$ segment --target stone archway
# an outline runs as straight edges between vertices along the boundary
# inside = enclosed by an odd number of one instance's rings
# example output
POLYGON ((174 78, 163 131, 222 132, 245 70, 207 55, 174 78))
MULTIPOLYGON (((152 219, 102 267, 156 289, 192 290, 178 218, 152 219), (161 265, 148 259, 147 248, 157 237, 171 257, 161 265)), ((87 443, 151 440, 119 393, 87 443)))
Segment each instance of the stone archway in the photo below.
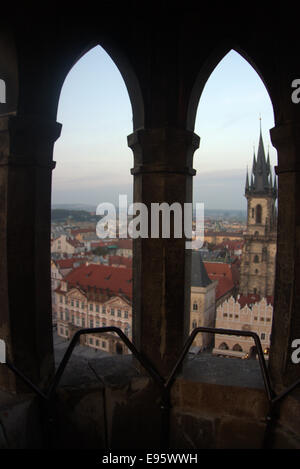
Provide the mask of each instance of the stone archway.
POLYGON ((256 359, 257 355, 257 348, 255 345, 251 347, 249 351, 249 359, 256 359))
POLYGON ((233 351, 242 352, 243 352, 243 350, 241 346, 239 345, 241 344, 235 344, 232 349, 233 351))
POLYGON ((220 344, 219 349, 222 350, 229 350, 229 349, 228 345, 224 342, 220 344))

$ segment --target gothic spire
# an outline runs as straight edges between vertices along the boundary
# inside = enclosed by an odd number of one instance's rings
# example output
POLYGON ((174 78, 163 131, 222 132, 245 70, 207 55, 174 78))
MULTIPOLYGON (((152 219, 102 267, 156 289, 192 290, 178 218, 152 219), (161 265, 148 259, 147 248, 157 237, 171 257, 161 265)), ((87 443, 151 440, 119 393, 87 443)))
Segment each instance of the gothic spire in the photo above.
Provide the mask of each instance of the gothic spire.
POLYGON ((249 191, 249 179, 248 172, 248 168, 247 166, 246 174, 246 178, 245 189, 245 193, 249 191))
POLYGON ((269 176, 270 172, 270 163, 269 152, 267 160, 266 159, 264 145, 262 136, 261 119, 260 117, 260 127, 259 142, 257 156, 255 159, 255 151, 253 157, 253 162, 251 178, 251 191, 255 193, 265 194, 269 192, 272 188, 270 184, 269 176))
POLYGON ((256 169, 256 163, 255 152, 255 148, 253 148, 253 158, 252 169, 252 173, 254 173, 256 169))

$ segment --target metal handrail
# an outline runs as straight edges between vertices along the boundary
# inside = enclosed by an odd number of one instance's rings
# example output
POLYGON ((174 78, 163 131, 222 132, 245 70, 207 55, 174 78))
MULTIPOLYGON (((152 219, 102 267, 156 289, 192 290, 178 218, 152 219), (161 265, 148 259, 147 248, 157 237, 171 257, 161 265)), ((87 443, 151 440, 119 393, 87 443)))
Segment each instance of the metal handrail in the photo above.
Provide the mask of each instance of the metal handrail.
POLYGON ((56 372, 52 383, 47 394, 48 398, 52 396, 58 384, 70 358, 78 340, 81 335, 99 333, 114 332, 119 335, 121 339, 130 350, 144 368, 154 380, 156 382, 162 387, 164 383, 164 380, 147 357, 137 350, 133 344, 123 332, 122 330, 116 327, 112 326, 106 326, 108 327, 89 328, 81 329, 77 331, 72 338, 70 343, 58 368, 56 372))
POLYGON ((272 387, 259 337, 255 332, 230 329, 226 329, 207 327, 198 327, 193 330, 187 339, 179 356, 171 372, 168 377, 164 379, 145 355, 138 351, 122 330, 113 326, 108 327, 87 328, 76 331, 61 361, 48 390, 46 393, 41 390, 8 360, 5 362, 6 366, 18 376, 37 394, 45 401, 50 401, 58 385, 78 340, 81 335, 88 334, 111 332, 116 333, 129 349, 139 362, 161 389, 162 433, 162 447, 169 448, 170 429, 169 425, 170 417, 171 402, 170 395, 172 386, 183 362, 197 334, 205 332, 208 333, 252 337, 255 343, 258 355, 259 364, 264 384, 265 391, 269 405, 269 412, 266 418, 267 423, 263 445, 265 447, 270 444, 270 434, 274 421, 274 406, 300 384, 300 379, 283 391, 277 395, 272 387))
MULTIPOLYGON (((197 327, 192 332, 187 339, 181 352, 169 376, 165 382, 165 391, 163 395, 163 399, 165 403, 166 408, 170 409, 170 396, 171 388, 179 371, 184 359, 186 356, 193 342, 198 334, 203 332, 216 334, 241 336, 248 337, 252 337, 255 343, 257 349, 259 364, 264 382, 264 386, 269 405, 269 412, 266 418, 267 424, 263 443, 263 447, 269 446, 269 436, 273 423, 273 417, 274 401, 276 395, 272 387, 264 356, 259 337, 255 332, 231 329, 227 329, 207 327, 197 327)), ((169 440, 168 422, 165 422, 166 436, 169 440)), ((169 441, 165 441, 164 446, 169 447, 169 441)), ((285 395, 292 390, 292 386, 291 389, 286 391, 285 395)))
POLYGON ((8 360, 6 361, 5 365, 24 381, 29 387, 43 399, 48 400, 52 397, 59 383, 63 373, 71 357, 73 351, 81 335, 89 334, 113 332, 117 334, 130 350, 144 368, 154 380, 157 383, 162 387, 164 384, 164 380, 159 373, 151 363, 149 359, 136 349, 134 345, 123 332, 121 329, 113 326, 108 326, 109 327, 87 328, 78 330, 73 336, 57 369, 47 392, 42 391, 28 378, 8 360))
POLYGON ((266 393, 268 397, 268 400, 271 400, 275 394, 272 388, 263 353, 259 337, 255 332, 238 330, 230 329, 226 329, 206 327, 196 327, 192 332, 188 338, 178 359, 174 367, 165 384, 166 388, 171 387, 177 373, 188 351, 196 337, 199 333, 203 332, 216 334, 231 335, 250 337, 254 339, 258 354, 259 362, 263 378, 266 393))

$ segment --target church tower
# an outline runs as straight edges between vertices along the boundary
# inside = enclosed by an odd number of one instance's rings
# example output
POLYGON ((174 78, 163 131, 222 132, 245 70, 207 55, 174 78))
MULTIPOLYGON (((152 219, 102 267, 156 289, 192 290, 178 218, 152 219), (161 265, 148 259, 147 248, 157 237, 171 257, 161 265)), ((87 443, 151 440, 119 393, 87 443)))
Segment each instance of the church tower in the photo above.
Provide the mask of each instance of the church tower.
POLYGON ((244 234, 244 244, 242 256, 240 282, 240 294, 244 295, 253 294, 257 294, 263 297, 274 295, 275 266, 277 233, 276 232, 276 209, 275 205, 277 194, 276 175, 273 182, 269 156, 266 159, 261 130, 260 127, 260 133, 257 158, 254 151, 251 176, 249 182, 248 169, 246 174, 245 195, 247 199, 247 228, 244 234))

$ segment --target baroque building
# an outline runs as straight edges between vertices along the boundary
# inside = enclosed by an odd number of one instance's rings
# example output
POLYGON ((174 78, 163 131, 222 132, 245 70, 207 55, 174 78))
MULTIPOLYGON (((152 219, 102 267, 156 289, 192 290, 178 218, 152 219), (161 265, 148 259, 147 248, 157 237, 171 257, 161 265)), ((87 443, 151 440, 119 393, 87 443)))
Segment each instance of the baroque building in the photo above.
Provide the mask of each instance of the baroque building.
POLYGON ((256 158, 254 151, 252 169, 250 182, 247 171, 245 189, 245 196, 247 199, 247 227, 244 236, 245 243, 243 249, 241 266, 240 287, 240 292, 242 295, 257 294, 263 297, 274 295, 275 264, 276 256, 276 243, 277 239, 276 226, 276 209, 275 204, 277 196, 277 192, 276 175, 273 182, 269 156, 266 159, 261 130, 260 128, 260 133, 258 150, 256 158))
MULTIPOLYGON (((60 337, 71 339, 76 331, 82 328, 90 328, 112 326, 120 328, 125 335, 131 339, 132 313, 132 291, 131 287, 132 281, 132 269, 90 264, 92 265, 81 265, 73 270, 61 280, 60 284, 56 291, 57 319, 57 332, 60 337)), ((81 344, 112 353, 122 354, 129 353, 126 345, 112 332, 100 333, 94 333, 81 338, 81 344)))

